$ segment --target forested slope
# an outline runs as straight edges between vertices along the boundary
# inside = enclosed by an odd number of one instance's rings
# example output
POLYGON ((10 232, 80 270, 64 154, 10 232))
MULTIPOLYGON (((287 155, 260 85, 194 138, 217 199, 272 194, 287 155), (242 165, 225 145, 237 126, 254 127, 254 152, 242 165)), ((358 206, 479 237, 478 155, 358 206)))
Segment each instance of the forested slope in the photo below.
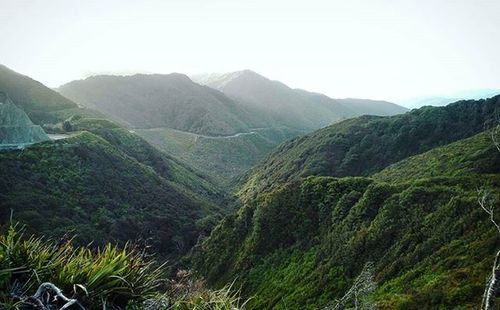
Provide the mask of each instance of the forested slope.
POLYGON ((193 260, 198 270, 217 286, 236 277, 238 285, 242 285, 247 296, 255 296, 250 303, 251 309, 315 309, 332 303, 344 294, 367 261, 375 265, 375 281, 379 285, 371 299, 382 309, 476 309, 480 303, 485 281, 499 243, 495 227, 489 221, 488 215, 477 205, 478 189, 489 190, 491 199, 498 199, 500 184, 499 167, 500 155, 489 139, 491 132, 485 132, 473 137, 409 158, 370 177, 318 177, 298 178, 248 200, 238 212, 225 218, 205 241, 197 247, 193 260))
POLYGON ((500 95, 486 100, 460 101, 445 107, 424 107, 404 114, 386 117, 364 116, 343 121, 280 145, 275 151, 249 171, 242 179, 242 197, 254 196, 275 186, 297 178, 311 175, 332 176, 365 176, 380 170, 407 157, 427 151, 435 147, 469 137, 480 132, 494 124, 500 111, 500 95))
POLYGON ((187 251, 201 234, 207 233, 216 220, 227 210, 227 198, 224 193, 198 173, 155 149, 140 138, 121 128, 107 128, 102 126, 102 122, 79 122, 86 124, 87 131, 74 131, 70 138, 37 144, 22 150, 4 151, 0 153, 0 168, 2 175, 0 182, 0 222, 7 223, 12 211, 14 220, 27 224, 28 230, 47 236, 60 236, 66 233, 75 234, 77 242, 84 243, 93 241, 96 245, 111 241, 123 243, 132 240, 142 240, 164 255, 179 254, 187 251), (90 127, 91 123, 101 124, 95 128, 90 127))

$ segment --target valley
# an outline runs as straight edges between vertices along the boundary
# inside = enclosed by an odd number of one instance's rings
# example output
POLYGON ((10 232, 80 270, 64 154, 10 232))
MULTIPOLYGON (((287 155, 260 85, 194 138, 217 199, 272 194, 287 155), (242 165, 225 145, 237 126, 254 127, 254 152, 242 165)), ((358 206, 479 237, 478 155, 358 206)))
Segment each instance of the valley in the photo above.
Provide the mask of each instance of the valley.
POLYGON ((210 0, 126 0, 80 1, 0 0, 0 310, 500 310, 500 75, 496 72, 500 66, 500 0, 393 1, 305 0, 284 1, 210 0))
MULTIPOLYGON (((482 291, 499 243, 495 228, 479 205, 478 190, 495 204, 500 194, 500 153, 495 145, 499 135, 500 96, 476 100, 463 100, 441 107, 424 107, 410 111, 387 102, 355 99, 339 99, 295 89, 247 70, 204 79, 177 74, 165 75, 98 76, 65 84, 56 91, 2 66, 0 70, 2 144, 22 147, 0 149, 0 222, 4 231, 0 238, 0 292, 14 290, 18 280, 37 288, 41 283, 24 275, 35 272, 67 292, 77 284, 93 290, 74 291, 74 297, 95 309, 103 297, 116 308, 131 304, 140 308, 149 300, 180 304, 219 300, 240 309, 315 309, 336 307, 360 275, 369 274, 371 292, 361 303, 381 309, 475 308, 481 301, 482 291), (189 292, 178 296, 172 290, 182 283, 189 292), (84 275, 76 266, 87 265, 84 275), (126 264, 137 266, 128 273, 126 264), (102 273, 101 283, 93 279, 102 273), (75 268, 68 274, 65 265, 75 268)), ((10 302, 13 298, 0 294, 0 302, 10 302)), ((167 309, 197 309, 193 306, 167 309)), ((344 297, 345 306, 354 302, 344 297)))
POLYGON ((130 76, 93 76, 84 80, 74 81, 58 87, 59 92, 84 107, 97 110, 122 125, 133 130, 149 142, 173 156, 178 157, 220 182, 227 184, 267 155, 272 148, 291 138, 311 132, 324 126, 341 120, 363 114, 390 115, 407 112, 406 108, 388 102, 359 99, 333 99, 324 95, 291 88, 278 81, 273 81, 250 70, 244 70, 225 74, 221 76, 212 75, 213 80, 207 81, 199 77, 189 77, 181 74, 151 75, 138 74, 130 76))

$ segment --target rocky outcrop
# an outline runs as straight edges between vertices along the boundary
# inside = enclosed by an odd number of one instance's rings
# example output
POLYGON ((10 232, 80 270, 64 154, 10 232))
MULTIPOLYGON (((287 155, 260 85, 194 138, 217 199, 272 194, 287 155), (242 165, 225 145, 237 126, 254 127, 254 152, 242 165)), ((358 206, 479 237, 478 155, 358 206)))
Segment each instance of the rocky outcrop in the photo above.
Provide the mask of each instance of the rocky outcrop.
POLYGON ((38 125, 34 125, 25 112, 14 104, 5 93, 0 92, 0 148, 15 146, 20 146, 49 140, 49 138, 42 128, 38 125))

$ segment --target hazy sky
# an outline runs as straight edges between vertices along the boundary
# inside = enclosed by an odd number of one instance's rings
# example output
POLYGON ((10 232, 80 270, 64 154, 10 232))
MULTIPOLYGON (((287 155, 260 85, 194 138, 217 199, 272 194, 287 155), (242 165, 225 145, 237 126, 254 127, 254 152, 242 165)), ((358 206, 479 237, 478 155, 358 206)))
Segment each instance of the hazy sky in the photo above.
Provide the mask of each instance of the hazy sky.
POLYGON ((179 72, 188 74, 233 71, 247 68, 295 87, 325 93, 333 97, 357 97, 394 100, 405 97, 478 88, 500 88, 500 0, 489 1, 475 0, 421 0, 409 1, 369 0, 361 1, 277 0, 253 1, 231 0, 136 0, 98 1, 44 0, 36 1, 14 0, 0 0, 0 63, 53 87, 69 81, 100 73, 162 73, 179 72))

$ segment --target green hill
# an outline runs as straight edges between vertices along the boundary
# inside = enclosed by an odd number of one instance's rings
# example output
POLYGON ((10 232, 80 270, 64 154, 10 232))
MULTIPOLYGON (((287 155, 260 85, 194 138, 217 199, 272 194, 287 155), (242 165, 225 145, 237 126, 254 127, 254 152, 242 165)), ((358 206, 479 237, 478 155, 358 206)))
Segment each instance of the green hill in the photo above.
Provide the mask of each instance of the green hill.
POLYGON ((73 115, 78 115, 86 117, 95 117, 102 118, 103 114, 91 109, 80 107, 75 103, 37 81, 29 77, 16 72, 0 64, 0 92, 6 93, 15 104, 25 112, 34 124, 39 125, 50 132, 55 131, 60 131, 61 122, 73 115))
POLYGON ((68 83, 59 87, 60 93, 84 106, 101 111, 111 119, 134 130, 149 142, 171 155, 182 158, 186 162, 226 184, 231 183, 234 177, 241 174, 267 155, 275 146, 284 141, 343 119, 364 114, 389 115, 406 112, 406 109, 389 102, 358 99, 332 99, 324 95, 291 88, 277 81, 272 81, 253 72, 246 70, 227 75, 227 81, 223 81, 223 77, 211 82, 194 80, 211 87, 203 86, 193 82, 187 76, 180 74, 138 74, 131 76, 96 76, 68 83))
POLYGON ((437 146, 444 145, 477 134, 492 124, 500 111, 500 95, 486 100, 461 101, 444 107, 426 107, 403 114, 387 117, 365 116, 343 121, 280 145, 272 154, 249 171, 242 179, 244 184, 241 191, 242 197, 251 196, 291 180, 310 175, 327 176, 365 176, 380 170, 407 157, 427 151, 437 146))
POLYGON ((146 140, 160 149, 182 160, 211 177, 218 182, 224 184, 232 184, 236 178, 247 170, 273 150, 275 146, 283 141, 290 139, 303 133, 302 131, 285 128, 269 128, 255 129, 248 133, 242 133, 237 135, 221 137, 213 137, 195 134, 168 128, 156 128, 152 129, 136 129, 135 132, 146 140))
POLYGON ((496 156, 498 150, 492 146, 491 131, 486 131, 472 137, 455 142, 403 160, 387 167, 381 171, 370 176, 377 180, 393 183, 403 182, 417 179, 437 177, 454 177, 472 175, 477 175, 485 173, 500 173, 500 156, 496 156))
POLYGON ((235 279, 247 296, 254 296, 249 305, 251 309, 316 309, 332 303, 344 294, 367 262, 373 262, 378 287, 372 297, 380 309, 475 309, 480 304, 485 281, 500 242, 495 228, 477 202, 477 188, 489 190, 493 198, 500 197, 499 154, 491 143, 487 143, 488 132, 404 160, 369 178, 365 177, 310 177, 289 182, 246 202, 238 212, 225 218, 196 249, 193 261, 198 270, 215 286, 235 279), (419 165, 425 160, 427 164, 419 165))
POLYGON ((196 133, 208 135, 229 135, 241 132, 248 132, 250 127, 258 127, 262 125, 258 118, 249 115, 247 111, 237 103, 218 91, 194 83, 187 76, 180 74, 161 75, 157 74, 151 75, 138 74, 131 76, 96 76, 62 85, 58 90, 64 95, 85 106, 99 110, 115 120, 134 128, 151 128, 166 127, 196 133))
MULTIPOLYGON (((143 139, 107 119, 87 117, 101 115, 90 110, 78 108, 75 104, 37 82, 1 66, 0 71, 0 88, 12 91, 14 100, 42 125, 65 132, 67 137, 56 141, 46 141, 16 150, 0 150, 0 169, 2 176, 0 183, 0 223, 7 224, 12 213, 15 220, 27 225, 29 231, 52 237, 60 237, 65 234, 75 235, 78 243, 99 245, 112 241, 123 243, 133 240, 142 240, 163 255, 178 255, 190 249, 200 235, 208 233, 217 220, 229 209, 230 201, 226 194, 199 172, 176 159, 156 149, 143 139)), ((2 104, 2 123, 11 127, 23 123, 26 128, 28 117, 19 109, 3 109, 14 104, 2 104)))
POLYGON ((119 128, 111 129, 101 128, 92 132, 84 131, 73 134, 70 138, 37 144, 19 151, 4 151, 0 153, 0 168, 3 176, 0 181, 0 222, 7 223, 12 209, 15 220, 28 225, 29 229, 41 235, 60 236, 66 233, 76 234, 78 243, 83 244, 93 241, 98 245, 111 241, 125 242, 142 239, 151 244, 156 250, 165 255, 185 252, 192 246, 200 234, 208 232, 212 224, 225 210, 217 205, 225 201, 225 195, 210 183, 182 164, 157 151, 143 140, 119 128))

